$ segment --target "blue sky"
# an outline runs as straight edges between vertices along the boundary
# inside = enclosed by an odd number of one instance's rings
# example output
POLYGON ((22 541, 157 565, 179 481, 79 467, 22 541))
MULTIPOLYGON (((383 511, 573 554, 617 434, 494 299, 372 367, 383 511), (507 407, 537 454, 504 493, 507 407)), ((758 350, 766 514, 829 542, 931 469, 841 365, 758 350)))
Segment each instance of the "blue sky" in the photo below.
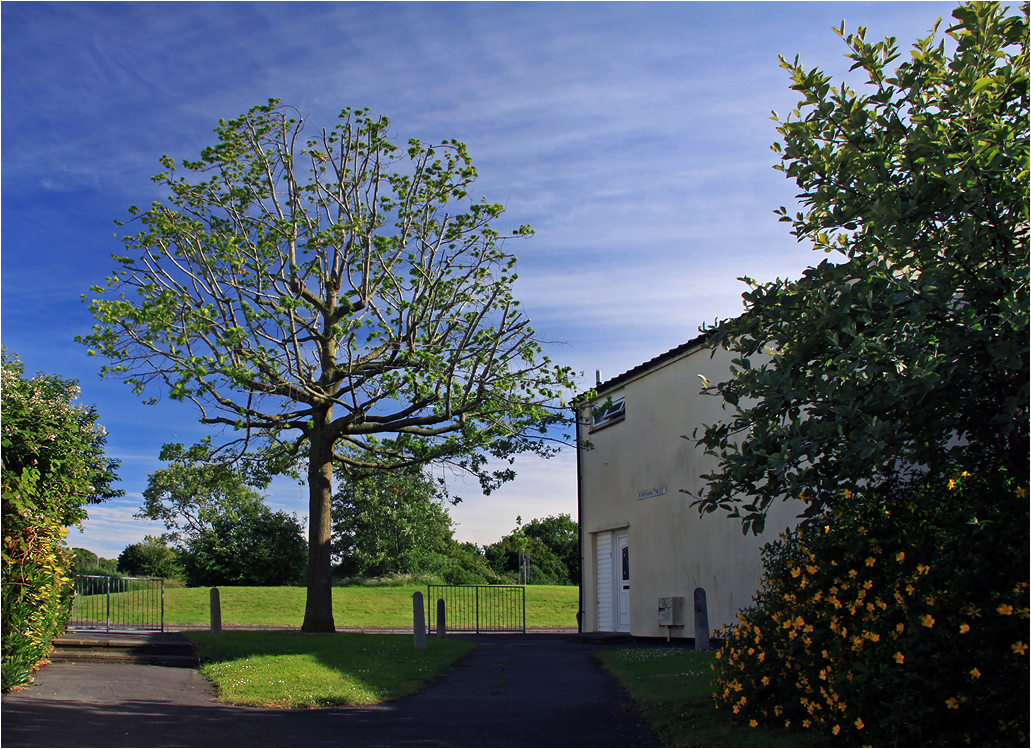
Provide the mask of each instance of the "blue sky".
MULTIPOLYGON (((700 324, 740 312, 743 274, 761 280, 795 276, 820 258, 794 240, 772 211, 793 202, 793 185, 774 169, 772 109, 785 114, 797 103, 776 55, 795 56, 838 77, 849 75, 844 45, 830 29, 845 20, 848 31, 865 24, 871 37, 897 36, 904 49, 955 6, 939 2, 805 3, 2 3, 2 233, 0 237, 0 339, 28 368, 76 378, 109 432, 108 455, 121 461, 123 498, 92 509, 83 534, 73 531, 68 542, 110 556, 161 527, 132 519, 163 442, 193 442, 206 434, 188 405, 166 401, 144 407, 125 384, 99 380, 99 366, 72 337, 88 332, 93 320, 79 297, 114 269, 116 219, 124 219, 126 207, 163 198, 150 181, 162 154, 191 159, 214 140, 213 126, 275 96, 327 127, 345 105, 389 116, 396 136, 431 141, 454 137, 467 143, 480 175, 474 191, 508 207, 499 230, 530 223, 537 235, 508 246, 520 258, 517 291, 553 359, 583 372, 588 387, 598 369, 606 379, 694 337, 700 324)), ((454 488, 465 500, 453 510, 459 540, 492 543, 522 519, 576 511, 575 455, 567 451, 551 461, 518 460, 518 479, 485 499, 471 483, 454 488)), ((307 515, 307 488, 278 480, 268 496, 271 507, 307 515)))

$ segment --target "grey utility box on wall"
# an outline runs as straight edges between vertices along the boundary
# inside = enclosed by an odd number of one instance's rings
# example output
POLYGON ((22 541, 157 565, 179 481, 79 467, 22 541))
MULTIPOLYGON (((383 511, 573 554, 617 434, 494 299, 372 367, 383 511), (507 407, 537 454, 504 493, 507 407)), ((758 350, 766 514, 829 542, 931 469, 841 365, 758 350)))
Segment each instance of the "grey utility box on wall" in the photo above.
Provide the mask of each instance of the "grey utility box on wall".
POLYGON ((679 627, 684 626, 684 614, 683 597, 664 597, 658 599, 658 623, 660 627, 679 627))

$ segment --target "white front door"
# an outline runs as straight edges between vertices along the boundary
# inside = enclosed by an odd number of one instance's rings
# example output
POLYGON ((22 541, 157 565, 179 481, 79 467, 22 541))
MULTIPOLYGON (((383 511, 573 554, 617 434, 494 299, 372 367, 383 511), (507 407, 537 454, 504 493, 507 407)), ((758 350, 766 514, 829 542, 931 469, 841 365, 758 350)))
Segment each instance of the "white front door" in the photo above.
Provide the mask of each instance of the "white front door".
POLYGON ((617 596, 618 597, 616 631, 623 632, 630 632, 630 574, 628 540, 627 534, 617 534, 616 539, 616 556, 615 554, 617 596))

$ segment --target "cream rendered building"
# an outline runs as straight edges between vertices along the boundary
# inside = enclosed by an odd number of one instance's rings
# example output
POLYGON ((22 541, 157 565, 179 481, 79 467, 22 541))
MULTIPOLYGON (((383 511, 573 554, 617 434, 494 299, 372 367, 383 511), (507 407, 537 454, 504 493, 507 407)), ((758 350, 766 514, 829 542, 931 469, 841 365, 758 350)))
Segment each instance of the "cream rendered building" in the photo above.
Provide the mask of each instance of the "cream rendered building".
POLYGON ((801 504, 779 503, 769 514, 764 535, 743 535, 741 522, 720 512, 700 516, 692 497, 680 490, 695 492, 704 484, 700 476, 713 470, 717 462, 689 439, 694 429, 727 417, 718 398, 701 394, 700 374, 715 384, 729 378, 732 355, 720 348, 713 357, 703 335, 597 386, 598 400, 580 412, 579 439, 592 445, 578 452, 581 556, 581 626, 583 632, 626 632, 638 636, 695 637, 694 594, 699 587, 705 591, 710 631, 735 622, 736 611, 750 604, 761 574, 760 547, 796 523, 801 504), (673 627, 660 626, 659 604, 662 598, 681 598, 682 610, 673 627))

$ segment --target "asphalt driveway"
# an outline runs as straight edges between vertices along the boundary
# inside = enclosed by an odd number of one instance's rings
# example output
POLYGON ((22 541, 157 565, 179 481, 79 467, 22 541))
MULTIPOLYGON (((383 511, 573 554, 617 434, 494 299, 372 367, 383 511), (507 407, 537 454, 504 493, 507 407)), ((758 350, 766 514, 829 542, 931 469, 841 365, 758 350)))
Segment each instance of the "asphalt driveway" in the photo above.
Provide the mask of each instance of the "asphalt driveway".
POLYGON ((662 746, 631 707, 625 692, 590 656, 604 644, 571 642, 566 634, 467 636, 482 645, 421 693, 392 703, 366 707, 281 710, 228 706, 214 702, 211 684, 193 669, 152 666, 95 664, 51 664, 40 670, 32 686, 3 698, 0 741, 4 747, 47 746, 112 747, 205 746, 232 747, 371 746, 544 747, 633 746, 662 746))

